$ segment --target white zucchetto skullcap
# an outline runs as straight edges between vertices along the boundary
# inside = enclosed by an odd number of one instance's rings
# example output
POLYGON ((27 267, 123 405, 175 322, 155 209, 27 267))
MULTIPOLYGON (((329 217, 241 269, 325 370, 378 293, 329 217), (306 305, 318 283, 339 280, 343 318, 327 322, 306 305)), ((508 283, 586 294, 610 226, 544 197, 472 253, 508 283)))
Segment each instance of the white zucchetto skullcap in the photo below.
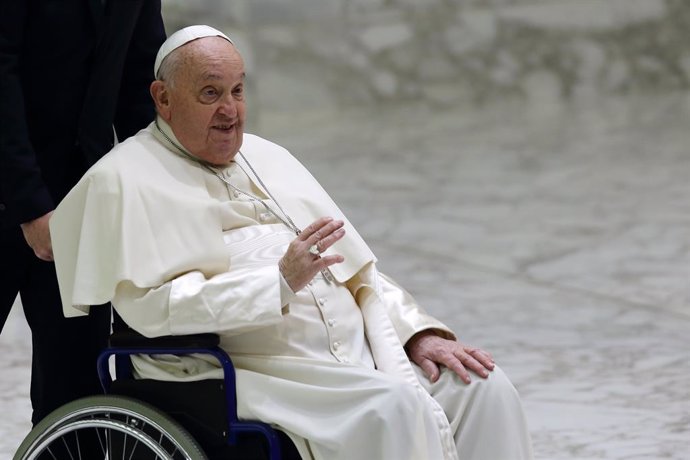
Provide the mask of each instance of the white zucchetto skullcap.
POLYGON ((179 30, 169 36, 165 42, 161 46, 156 57, 154 67, 154 76, 158 78, 158 71, 163 60, 174 50, 192 41, 200 38, 218 36, 224 38, 232 44, 235 44, 229 37, 222 32, 212 27, 204 25, 193 25, 179 30))

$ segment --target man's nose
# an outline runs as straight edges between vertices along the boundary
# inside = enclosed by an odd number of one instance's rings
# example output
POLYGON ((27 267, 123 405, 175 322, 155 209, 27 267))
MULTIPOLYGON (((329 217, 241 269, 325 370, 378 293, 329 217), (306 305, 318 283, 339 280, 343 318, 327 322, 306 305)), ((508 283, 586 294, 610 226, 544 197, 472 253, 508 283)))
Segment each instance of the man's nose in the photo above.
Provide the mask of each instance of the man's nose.
POLYGON ((218 113, 225 115, 229 117, 234 118, 237 114, 237 102, 234 97, 232 95, 221 98, 220 104, 218 109, 218 113))

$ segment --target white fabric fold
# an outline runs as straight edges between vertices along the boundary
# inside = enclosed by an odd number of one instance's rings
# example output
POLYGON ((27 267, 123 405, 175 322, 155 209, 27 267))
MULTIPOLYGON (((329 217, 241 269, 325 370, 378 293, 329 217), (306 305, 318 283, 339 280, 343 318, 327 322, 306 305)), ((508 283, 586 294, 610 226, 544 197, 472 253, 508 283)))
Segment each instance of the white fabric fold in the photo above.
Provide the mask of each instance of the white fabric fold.
MULTIPOLYGON (((118 284, 126 280, 137 287, 148 288, 159 286, 180 275, 195 270, 209 278, 229 269, 222 236, 222 202, 209 196, 205 181, 210 173, 195 162, 174 153, 152 123, 148 128, 118 145, 91 168, 58 206, 50 221, 56 267, 65 316, 86 315, 89 305, 105 303, 113 297, 118 284)), ((345 220, 346 236, 326 251, 342 254, 346 261, 331 268, 333 275, 343 283, 367 264, 376 260, 369 248, 328 195, 302 165, 283 148, 251 134, 245 134, 242 152, 265 183, 270 185, 271 193, 301 229, 323 215, 345 220)), ((169 128, 159 119, 160 127, 172 136, 169 128)))

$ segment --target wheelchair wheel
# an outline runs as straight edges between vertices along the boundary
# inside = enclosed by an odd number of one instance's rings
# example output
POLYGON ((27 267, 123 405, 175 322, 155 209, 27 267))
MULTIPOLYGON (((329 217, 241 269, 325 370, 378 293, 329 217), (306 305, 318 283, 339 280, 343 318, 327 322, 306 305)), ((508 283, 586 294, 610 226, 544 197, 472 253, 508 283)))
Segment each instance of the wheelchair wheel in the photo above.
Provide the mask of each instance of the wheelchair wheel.
POLYGON ((14 460, 108 460, 125 459, 148 460, 207 460, 206 455, 184 428, 167 415, 152 406, 134 399, 118 396, 91 396, 74 401, 55 410, 37 425, 27 436, 14 456, 14 460))

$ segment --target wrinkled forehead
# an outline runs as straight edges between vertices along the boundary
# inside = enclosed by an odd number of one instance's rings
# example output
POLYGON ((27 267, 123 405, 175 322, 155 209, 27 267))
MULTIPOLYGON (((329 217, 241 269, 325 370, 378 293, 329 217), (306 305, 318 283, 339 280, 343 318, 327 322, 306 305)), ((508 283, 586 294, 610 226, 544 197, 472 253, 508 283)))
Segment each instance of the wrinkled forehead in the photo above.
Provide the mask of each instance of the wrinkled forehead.
POLYGON ((190 91, 195 91, 207 85, 228 85, 232 86, 243 83, 245 79, 245 70, 242 58, 233 45, 220 39, 204 38, 181 47, 171 54, 170 58, 175 60, 174 68, 168 77, 176 83, 170 87, 171 91, 177 88, 183 92, 190 91))

